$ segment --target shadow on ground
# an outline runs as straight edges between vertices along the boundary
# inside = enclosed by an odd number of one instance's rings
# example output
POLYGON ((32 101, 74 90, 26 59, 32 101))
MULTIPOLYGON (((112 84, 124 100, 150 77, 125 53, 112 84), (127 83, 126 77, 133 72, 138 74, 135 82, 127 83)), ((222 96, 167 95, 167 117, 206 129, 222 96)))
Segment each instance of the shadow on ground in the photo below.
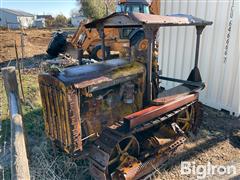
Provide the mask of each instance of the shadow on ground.
MULTIPOLYGON (((50 58, 49 57, 47 54, 38 54, 40 55, 35 55, 31 57, 24 58, 23 60, 19 59, 21 62, 23 67, 27 69, 34 68, 40 67, 39 66, 41 62, 46 60, 50 58)), ((0 63, 0 69, 7 66, 16 66, 16 59, 10 59, 12 60, 5 61, 0 63)))
MULTIPOLYGON (((237 169, 237 173, 240 173, 240 118, 233 117, 224 113, 205 106, 204 111, 203 121, 198 134, 196 137, 191 138, 184 148, 174 157, 172 158, 160 167, 160 173, 161 179, 191 179, 196 179, 195 175, 186 176, 182 176, 180 172, 181 166, 181 162, 184 161, 194 162, 198 165, 205 165, 209 162, 214 165, 227 165, 236 164, 237 169)), ((233 178, 234 179, 238 179, 240 174, 233 178)), ((208 179, 215 179, 212 177, 208 177, 208 179)), ((233 179, 227 177, 224 179, 233 179)))

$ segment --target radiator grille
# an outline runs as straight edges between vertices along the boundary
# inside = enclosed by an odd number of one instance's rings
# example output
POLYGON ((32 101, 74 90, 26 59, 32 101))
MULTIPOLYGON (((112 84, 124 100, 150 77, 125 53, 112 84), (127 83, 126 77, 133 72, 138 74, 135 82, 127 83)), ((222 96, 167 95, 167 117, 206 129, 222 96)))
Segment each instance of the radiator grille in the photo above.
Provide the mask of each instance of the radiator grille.
POLYGON ((61 146, 66 150, 69 151, 69 147, 70 147, 72 143, 71 138, 70 122, 68 118, 69 117, 68 112, 67 101, 66 94, 61 90, 51 86, 44 84, 40 84, 40 89, 42 98, 42 102, 44 110, 45 128, 46 133, 49 137, 51 139, 61 146))

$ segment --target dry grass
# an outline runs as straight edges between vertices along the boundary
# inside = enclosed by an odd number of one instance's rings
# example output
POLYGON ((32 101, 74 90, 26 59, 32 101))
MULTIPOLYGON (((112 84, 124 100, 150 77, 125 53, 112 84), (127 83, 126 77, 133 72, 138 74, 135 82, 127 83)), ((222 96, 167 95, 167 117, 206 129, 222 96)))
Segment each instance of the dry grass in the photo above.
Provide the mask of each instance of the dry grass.
POLYGON ((53 149, 48 145, 50 144, 47 141, 43 142, 38 146, 34 146, 31 150, 30 157, 31 157, 30 162, 30 166, 31 178, 34 179, 48 180, 51 179, 59 180, 68 179, 85 179, 87 176, 88 166, 87 161, 82 160, 80 161, 75 161, 69 157, 60 152, 56 155, 53 154, 53 149))

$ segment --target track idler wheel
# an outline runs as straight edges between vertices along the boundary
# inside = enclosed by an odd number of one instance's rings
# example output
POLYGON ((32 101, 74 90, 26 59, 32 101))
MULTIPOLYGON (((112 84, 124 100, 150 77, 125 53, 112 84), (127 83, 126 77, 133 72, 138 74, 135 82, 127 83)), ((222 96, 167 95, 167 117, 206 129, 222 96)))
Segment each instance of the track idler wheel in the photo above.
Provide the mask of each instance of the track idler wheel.
POLYGON ((196 133, 196 132, 200 125, 202 114, 201 107, 201 103, 199 102, 197 102, 191 105, 186 109, 181 112, 177 115, 176 122, 183 131, 187 133, 188 132, 196 133))
POLYGON ((138 141, 133 135, 122 136, 117 132, 112 131, 114 130, 107 130, 109 129, 105 130, 104 131, 91 149, 90 158, 90 172, 94 177, 95 179, 99 179, 103 180, 108 179, 119 179, 120 177, 115 178, 117 177, 114 173, 116 170, 123 166, 127 166, 125 167, 131 166, 131 163, 135 163, 137 160, 138 155, 139 157, 140 147, 138 141))
POLYGON ((136 158, 137 156, 138 158, 140 149, 139 144, 137 140, 134 136, 129 136, 120 141, 115 147, 111 155, 110 156, 108 168, 108 171, 111 176, 112 179, 121 179, 121 177, 116 176, 114 172, 115 170, 120 168, 121 167, 127 167, 132 166, 137 160, 136 158))

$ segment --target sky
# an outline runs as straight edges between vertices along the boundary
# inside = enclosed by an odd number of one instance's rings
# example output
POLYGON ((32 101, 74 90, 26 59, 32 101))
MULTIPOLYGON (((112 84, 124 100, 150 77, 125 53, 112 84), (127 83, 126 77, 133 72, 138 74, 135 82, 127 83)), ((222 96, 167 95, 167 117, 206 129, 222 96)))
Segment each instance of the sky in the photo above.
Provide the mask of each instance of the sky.
POLYGON ((59 14, 62 14, 66 16, 66 17, 70 17, 71 13, 71 10, 76 9, 74 10, 78 9, 78 6, 76 0, 0 0, 0 7, 3 8, 7 8, 11 9, 20 10, 37 15, 48 14, 55 16, 59 14))

